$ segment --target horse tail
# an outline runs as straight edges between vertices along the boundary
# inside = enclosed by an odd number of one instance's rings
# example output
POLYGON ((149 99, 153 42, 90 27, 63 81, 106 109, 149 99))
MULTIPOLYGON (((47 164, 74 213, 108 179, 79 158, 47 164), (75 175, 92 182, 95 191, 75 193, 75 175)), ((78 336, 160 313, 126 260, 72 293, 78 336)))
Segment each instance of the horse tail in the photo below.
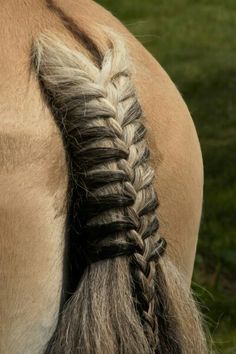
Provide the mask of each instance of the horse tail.
POLYGON ((191 296, 190 291, 168 255, 164 253, 167 242, 158 235, 158 221, 156 213, 158 201, 153 185, 154 171, 149 163, 149 151, 145 139, 146 131, 143 120, 143 113, 132 79, 132 65, 129 61, 127 51, 122 40, 110 32, 106 32, 107 39, 107 49, 101 52, 90 38, 86 38, 88 48, 96 49, 97 56, 83 54, 78 50, 70 48, 53 35, 43 34, 33 43, 33 64, 44 97, 60 129, 67 155, 68 171, 70 182, 68 188, 68 250, 65 259, 66 274, 71 281, 69 286, 71 294, 67 302, 63 304, 56 331, 48 348, 48 353, 115 354, 115 353, 132 354, 156 353, 167 354, 194 353, 199 354, 207 353, 206 344, 198 311, 191 296))

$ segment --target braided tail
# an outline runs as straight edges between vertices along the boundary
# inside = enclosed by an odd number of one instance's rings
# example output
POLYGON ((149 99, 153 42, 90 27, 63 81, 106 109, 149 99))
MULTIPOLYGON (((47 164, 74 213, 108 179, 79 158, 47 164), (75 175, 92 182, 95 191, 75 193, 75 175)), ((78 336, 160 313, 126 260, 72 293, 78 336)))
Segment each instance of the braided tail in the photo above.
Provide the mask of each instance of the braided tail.
POLYGON ((78 51, 70 49, 53 36, 43 35, 34 44, 34 64, 43 93, 61 131, 67 155, 70 184, 68 194, 68 211, 69 249, 65 264, 72 263, 68 273, 73 282, 73 295, 64 307, 57 330, 48 350, 51 353, 113 354, 118 353, 135 354, 152 353, 205 353, 197 348, 190 351, 184 349, 187 339, 182 327, 178 322, 178 315, 173 313, 174 307, 168 295, 168 287, 159 260, 165 250, 166 242, 158 237, 158 223, 156 212, 158 201, 153 186, 154 171, 149 164, 149 150, 145 141, 146 130, 143 124, 143 114, 131 78, 130 64, 122 41, 110 33, 109 49, 103 54, 101 62, 95 63, 92 59, 78 51))

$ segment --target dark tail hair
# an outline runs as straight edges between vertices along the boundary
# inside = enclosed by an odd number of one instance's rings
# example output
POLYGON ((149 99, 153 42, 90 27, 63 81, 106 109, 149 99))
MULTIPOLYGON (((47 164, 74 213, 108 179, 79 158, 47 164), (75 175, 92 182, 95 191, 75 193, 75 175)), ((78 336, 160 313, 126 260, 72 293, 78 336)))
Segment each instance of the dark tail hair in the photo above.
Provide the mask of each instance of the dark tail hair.
MULTIPOLYGON (((33 62, 42 91, 61 131, 67 153, 70 182, 68 196, 69 257, 65 259, 65 265, 70 264, 69 278, 74 278, 71 287, 72 295, 63 307, 56 332, 48 348, 48 353, 115 354, 154 354, 207 353, 206 344, 197 310, 191 296, 190 291, 167 255, 161 257, 165 250, 166 242, 158 237, 158 220, 156 214, 158 202, 153 186, 154 171, 149 164, 149 150, 145 141, 145 128, 143 124, 143 114, 132 82, 131 67, 126 49, 120 37, 108 32, 109 43, 107 51, 98 55, 101 59, 98 63, 90 57, 69 48, 53 35, 43 35, 33 43, 33 62)), ((92 42, 92 49, 97 46, 92 42)))

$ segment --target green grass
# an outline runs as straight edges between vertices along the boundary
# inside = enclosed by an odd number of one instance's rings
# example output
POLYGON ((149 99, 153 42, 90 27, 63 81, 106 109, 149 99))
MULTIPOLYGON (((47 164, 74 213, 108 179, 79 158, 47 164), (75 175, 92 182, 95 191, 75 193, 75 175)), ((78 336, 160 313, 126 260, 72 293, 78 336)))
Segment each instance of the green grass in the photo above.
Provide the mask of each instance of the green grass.
POLYGON ((236 210, 236 58, 236 41, 235 37, 236 23, 236 0, 198 0, 174 0, 170 1, 162 0, 100 0, 99 2, 121 20, 129 29, 157 59, 166 70, 179 89, 188 105, 197 128, 201 144, 205 166, 205 192, 203 214, 194 276, 194 280, 198 285, 193 284, 193 288, 197 293, 204 313, 208 318, 209 324, 216 347, 220 353, 236 353, 236 210))

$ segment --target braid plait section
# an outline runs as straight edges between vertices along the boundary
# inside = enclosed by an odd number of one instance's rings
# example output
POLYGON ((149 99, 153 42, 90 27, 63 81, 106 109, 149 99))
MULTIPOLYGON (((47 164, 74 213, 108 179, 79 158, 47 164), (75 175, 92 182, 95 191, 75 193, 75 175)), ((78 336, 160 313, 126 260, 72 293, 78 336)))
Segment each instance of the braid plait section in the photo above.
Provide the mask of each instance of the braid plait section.
POLYGON ((158 346, 158 302, 155 290, 156 275, 156 261, 166 246, 164 240, 157 241, 155 236, 159 227, 156 212, 158 201, 153 185, 154 172, 149 163, 149 150, 145 141, 146 130, 142 122, 143 114, 135 92, 127 59, 127 52, 121 40, 112 38, 110 49, 106 51, 99 66, 77 51, 70 49, 54 38, 42 36, 37 44, 38 60, 35 64, 41 84, 47 96, 48 101, 62 131, 70 163, 69 170, 72 182, 71 214, 73 219, 73 242, 85 259, 87 264, 119 256, 128 256, 133 283, 133 294, 135 305, 151 348, 155 351, 158 346))

